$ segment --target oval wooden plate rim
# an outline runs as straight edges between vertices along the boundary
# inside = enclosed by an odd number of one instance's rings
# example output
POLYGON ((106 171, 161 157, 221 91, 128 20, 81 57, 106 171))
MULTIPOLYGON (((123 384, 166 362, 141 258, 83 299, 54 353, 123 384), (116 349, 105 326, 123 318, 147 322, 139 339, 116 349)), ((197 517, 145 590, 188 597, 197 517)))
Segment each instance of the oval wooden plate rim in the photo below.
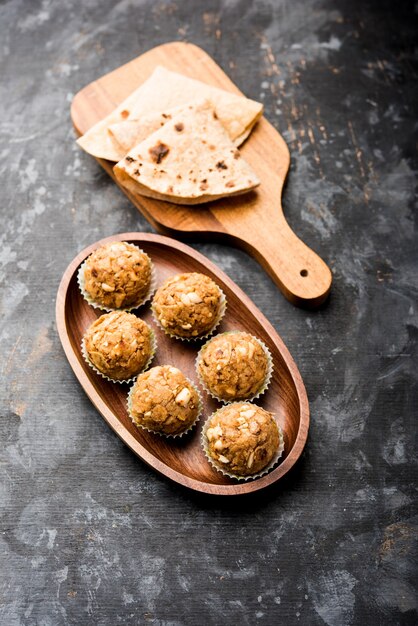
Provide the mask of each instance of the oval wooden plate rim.
POLYGON ((92 403, 112 429, 129 448, 140 458, 159 473, 182 485, 197 491, 214 495, 237 495, 255 492, 272 484, 285 475, 293 466, 301 455, 307 439, 310 419, 308 398, 302 378, 289 351, 275 329, 247 295, 222 270, 203 255, 186 244, 158 234, 135 232, 127 232, 104 238, 84 248, 69 264, 62 277, 58 290, 56 304, 56 324, 61 343, 67 358, 79 382, 92 403), (278 348, 288 368, 296 388, 300 414, 299 428, 294 445, 285 460, 271 472, 255 480, 225 485, 204 482, 187 476, 171 468, 159 460, 131 435, 98 394, 89 378, 86 374, 76 353, 73 349, 69 338, 66 321, 66 300, 70 282, 79 266, 91 252, 101 245, 116 240, 157 243, 193 257, 221 278, 228 287, 233 290, 246 306, 265 328, 278 348))

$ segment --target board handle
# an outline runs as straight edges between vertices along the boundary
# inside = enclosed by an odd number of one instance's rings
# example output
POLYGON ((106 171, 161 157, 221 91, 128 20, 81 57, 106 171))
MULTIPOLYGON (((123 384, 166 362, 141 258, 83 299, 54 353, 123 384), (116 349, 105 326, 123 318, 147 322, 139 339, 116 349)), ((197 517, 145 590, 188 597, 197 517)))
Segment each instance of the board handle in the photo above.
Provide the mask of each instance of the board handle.
POLYGON ((268 228, 263 228, 263 237, 260 238, 259 231, 253 230, 254 236, 247 233, 245 242, 241 240, 240 244, 252 254, 269 274, 288 300, 297 306, 307 308, 317 308, 325 301, 330 291, 332 280, 332 274, 325 262, 294 233, 283 216, 279 214, 276 219, 269 224, 268 228))

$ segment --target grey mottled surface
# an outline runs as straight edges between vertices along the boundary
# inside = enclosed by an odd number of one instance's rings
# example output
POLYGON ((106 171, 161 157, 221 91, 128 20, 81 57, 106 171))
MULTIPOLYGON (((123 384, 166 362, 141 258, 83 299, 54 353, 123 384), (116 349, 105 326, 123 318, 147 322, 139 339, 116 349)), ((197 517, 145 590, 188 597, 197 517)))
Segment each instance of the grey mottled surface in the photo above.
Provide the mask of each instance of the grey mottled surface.
POLYGON ((160 626, 237 624, 244 625, 303 624, 309 626, 401 625, 417 623, 417 596, 413 586, 417 563, 416 439, 417 403, 417 253, 415 187, 417 168, 415 127, 417 63, 412 51, 418 26, 413 2, 304 0, 108 1, 4 1, 0 2, 1 214, 0 231, 1 511, 0 623, 5 626, 152 624, 160 626), (69 116, 71 97, 85 84, 158 43, 183 38, 203 46, 249 96, 264 100, 267 115, 289 142, 293 163, 283 202, 292 227, 334 267, 334 286, 329 304, 316 313, 297 310, 284 300, 265 273, 244 253, 215 244, 195 244, 246 290, 276 327, 299 365, 311 400, 312 424, 308 445, 299 466, 278 486, 251 499, 224 501, 191 493, 152 473, 116 438, 84 395, 63 355, 54 324, 54 299, 62 272, 78 251, 104 235, 151 228, 92 159, 75 148, 69 116))

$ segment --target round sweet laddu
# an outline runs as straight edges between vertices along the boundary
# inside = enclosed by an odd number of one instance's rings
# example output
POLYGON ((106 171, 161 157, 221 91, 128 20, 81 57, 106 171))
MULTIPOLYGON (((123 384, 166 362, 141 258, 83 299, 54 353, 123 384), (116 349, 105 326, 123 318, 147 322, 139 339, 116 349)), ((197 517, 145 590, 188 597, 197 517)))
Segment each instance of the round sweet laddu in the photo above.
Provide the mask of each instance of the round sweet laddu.
POLYGON ((128 406, 131 418, 137 426, 165 435, 177 435, 185 432, 196 422, 200 412, 200 401, 198 393, 194 386, 184 375, 180 370, 170 365, 154 367, 139 376, 131 389, 128 406))
POLYGON ((270 357, 263 345, 251 334, 244 332, 237 331, 216 335, 201 348, 197 360, 197 372, 204 387, 208 390, 210 394, 223 401, 228 402, 253 398, 267 385, 270 368, 270 357))
POLYGON ((89 256, 84 265, 84 290, 92 301, 105 308, 112 309, 124 309, 140 305, 148 295, 151 287, 152 269, 151 261, 148 255, 135 246, 126 242, 114 241, 100 247, 89 256))
POLYGON ((150 327, 142 320, 130 313, 123 311, 114 311, 103 315, 90 325, 83 337, 85 353, 89 362, 104 375, 114 380, 128 380, 141 372, 151 359, 153 350, 153 336, 150 327))
POLYGON ((195 338, 207 335, 219 321, 221 311, 223 294, 217 284, 208 276, 198 273, 184 273, 169 278, 155 293, 152 305, 156 320, 168 334, 184 338, 195 338))
POLYGON ((250 476, 259 473, 273 460, 279 448, 280 440, 279 429, 273 414, 253 404, 243 402, 224 406, 210 417, 205 433, 206 441, 206 451, 213 463, 222 471, 240 477, 250 476))

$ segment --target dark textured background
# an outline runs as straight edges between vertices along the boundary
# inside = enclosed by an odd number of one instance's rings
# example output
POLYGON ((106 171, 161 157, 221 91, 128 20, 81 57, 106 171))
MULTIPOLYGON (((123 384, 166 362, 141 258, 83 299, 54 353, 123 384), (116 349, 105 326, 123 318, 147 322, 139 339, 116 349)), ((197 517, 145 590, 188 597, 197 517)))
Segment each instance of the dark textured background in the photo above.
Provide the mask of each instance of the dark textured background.
POLYGON ((0 622, 3 626, 84 624, 227 625, 285 625, 330 626, 417 624, 417 598, 413 585, 417 562, 416 452, 414 434, 417 417, 417 249, 414 196, 417 168, 415 121, 417 11, 413 2, 351 0, 107 1, 2 1, 0 5, 1 211, 0 240, 1 320, 1 539, 0 622), (299 310, 287 303, 264 272, 244 253, 216 244, 193 244, 225 270, 252 298, 276 327, 300 367, 311 400, 312 422, 307 449, 294 471, 277 486, 250 499, 220 500, 186 491, 152 472, 119 441, 84 395, 63 355, 54 324, 54 299, 63 270, 78 251, 101 237, 128 230, 151 230, 147 223, 89 156, 77 150, 69 117, 70 99, 85 84, 159 43, 178 39, 195 42, 211 54, 248 96, 264 101, 267 117, 283 134, 291 150, 292 166, 284 198, 285 212, 294 230, 333 267, 334 281, 330 303, 317 313, 299 310))

